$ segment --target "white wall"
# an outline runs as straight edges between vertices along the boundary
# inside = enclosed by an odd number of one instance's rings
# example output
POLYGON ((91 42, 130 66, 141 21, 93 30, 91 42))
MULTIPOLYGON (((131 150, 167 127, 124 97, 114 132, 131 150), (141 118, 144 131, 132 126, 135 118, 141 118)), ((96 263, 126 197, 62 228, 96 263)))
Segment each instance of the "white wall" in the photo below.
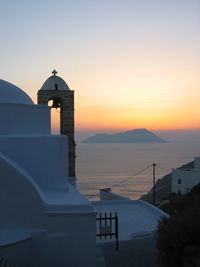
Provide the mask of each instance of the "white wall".
POLYGON ((86 213, 73 212, 71 213, 54 213, 48 214, 48 218, 47 233, 43 237, 43 239, 38 239, 39 243, 35 242, 35 247, 37 248, 36 255, 37 257, 39 249, 42 250, 41 259, 35 266, 40 267, 46 266, 51 267, 59 266, 60 267, 70 266, 77 267, 94 267, 96 260, 96 212, 86 213))
POLYGON ((0 154, 0 168, 1 172, 0 181, 0 209, 1 213, 0 228, 1 231, 19 229, 41 228, 41 225, 43 225, 46 217, 45 214, 45 208, 41 198, 40 191, 34 184, 30 177, 13 163, 13 162, 8 160, 0 154))
POLYGON ((200 183, 200 158, 196 157, 198 158, 194 158, 194 168, 188 169, 176 169, 172 171, 172 192, 174 192, 180 195, 188 193, 193 187, 199 183, 200 183))
POLYGON ((104 254, 106 263, 106 267, 155 267, 156 265, 156 244, 154 235, 152 234, 147 237, 141 238, 136 238, 131 240, 121 241, 119 244, 119 250, 117 251, 115 247, 115 242, 99 243, 98 246, 100 247, 104 254))
POLYGON ((0 265, 3 266, 10 266, 33 267, 32 262, 32 242, 31 238, 28 238, 28 239, 14 243, 8 244, 10 245, 2 246, 0 244, 0 259, 4 258, 4 263, 6 260, 7 264, 8 265, 0 265))
POLYGON ((0 135, 32 135, 51 134, 50 115, 49 107, 42 105, 32 105, 14 104, 10 104, 0 103, 0 122, 1 120, 0 129, 0 135))
POLYGON ((72 191, 67 179, 68 177, 68 141, 67 136, 54 136, 50 135, 50 116, 49 107, 42 105, 0 104, 0 118, 1 122, 0 129, 0 204, 1 217, 0 224, 0 230, 7 231, 5 239, 12 237, 11 231, 18 233, 18 241, 14 240, 10 240, 10 246, 6 252, 6 244, 2 241, 2 236, 0 233, 0 257, 5 251, 8 262, 12 264, 19 264, 23 267, 28 266, 33 267, 56 266, 63 267, 67 266, 80 267, 94 267, 96 262, 96 213, 91 203, 77 193, 74 187, 72 191), (30 234, 30 238, 25 241, 21 232, 30 234))
POLYGON ((17 162, 19 165, 27 171, 42 190, 47 191, 56 191, 57 189, 61 190, 66 191, 68 187, 67 179, 68 175, 68 144, 66 136, 34 136, 30 137, 24 136, 26 137, 0 137, 0 152, 17 162))
POLYGON ((62 202, 56 211, 52 212, 47 211, 41 197, 42 193, 35 183, 31 179, 14 161, 8 159, 0 154, 0 167, 1 171, 0 184, 0 208, 1 212, 0 229, 4 231, 5 245, 0 234, 0 257, 5 252, 4 256, 9 263, 21 264, 22 267, 28 266, 41 267, 47 266, 52 267, 56 266, 63 267, 68 266, 81 267, 85 266, 90 267, 94 267, 96 260, 96 214, 90 202, 84 204, 90 206, 90 212, 85 211, 84 207, 80 207, 78 212, 72 208, 72 212, 67 212, 63 209, 67 202, 62 202), (24 236, 24 233, 29 233, 32 237, 30 241, 24 243, 20 238, 24 236), (13 230, 19 235, 19 242, 12 241, 13 237, 13 230), (10 237, 10 246, 7 248, 7 241, 10 237))

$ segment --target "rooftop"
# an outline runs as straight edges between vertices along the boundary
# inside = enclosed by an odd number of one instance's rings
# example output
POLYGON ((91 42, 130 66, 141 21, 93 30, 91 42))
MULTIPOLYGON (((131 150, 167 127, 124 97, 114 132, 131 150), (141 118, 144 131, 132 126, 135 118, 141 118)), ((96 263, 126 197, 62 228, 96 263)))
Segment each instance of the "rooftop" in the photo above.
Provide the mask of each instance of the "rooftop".
POLYGON ((23 104, 29 104, 33 105, 34 104, 30 97, 21 89, 18 87, 4 80, 0 79, 0 103, 6 103, 23 104))
POLYGON ((51 76, 45 81, 40 90, 57 90, 61 91, 66 90, 70 90, 70 89, 64 80, 60 77, 56 75, 58 71, 54 70, 52 71, 53 75, 51 76))
POLYGON ((113 212, 111 213, 117 212, 119 219, 119 240, 129 240, 135 238, 142 238, 151 235, 156 229, 159 221, 162 216, 168 216, 164 212, 148 203, 144 201, 140 200, 110 200, 106 201, 101 201, 93 202, 95 208, 98 213, 102 213, 106 212, 108 213, 113 212))

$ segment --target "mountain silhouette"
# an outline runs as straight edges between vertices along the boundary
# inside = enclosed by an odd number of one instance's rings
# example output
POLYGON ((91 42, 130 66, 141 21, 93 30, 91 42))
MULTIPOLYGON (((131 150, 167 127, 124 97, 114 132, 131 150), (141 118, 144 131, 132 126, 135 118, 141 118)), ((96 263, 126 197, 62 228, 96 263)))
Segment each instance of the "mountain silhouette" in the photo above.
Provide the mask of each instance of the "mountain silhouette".
POLYGON ((107 134, 103 133, 94 135, 82 141, 85 143, 166 143, 167 141, 159 137, 150 131, 146 129, 136 129, 128 131, 112 134, 107 134))

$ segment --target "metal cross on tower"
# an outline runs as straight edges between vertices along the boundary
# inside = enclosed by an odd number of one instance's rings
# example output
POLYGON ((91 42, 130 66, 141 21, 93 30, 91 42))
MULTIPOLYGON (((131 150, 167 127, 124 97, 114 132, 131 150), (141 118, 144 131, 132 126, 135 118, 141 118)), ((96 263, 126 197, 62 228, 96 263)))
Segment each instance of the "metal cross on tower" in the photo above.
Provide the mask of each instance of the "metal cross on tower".
POLYGON ((58 72, 54 69, 52 72, 53 75, 55 76, 58 72))

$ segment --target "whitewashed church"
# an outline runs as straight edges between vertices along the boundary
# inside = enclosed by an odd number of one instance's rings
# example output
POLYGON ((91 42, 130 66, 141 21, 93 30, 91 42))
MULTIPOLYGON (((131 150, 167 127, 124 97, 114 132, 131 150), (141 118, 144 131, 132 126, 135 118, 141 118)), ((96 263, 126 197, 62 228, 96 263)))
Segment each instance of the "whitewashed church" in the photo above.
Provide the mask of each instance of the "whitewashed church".
MULTIPOLYGON (((111 266, 115 267, 144 266, 154 266, 155 260, 155 238, 154 234, 159 220, 164 213, 151 205, 139 200, 134 201, 109 193, 98 202, 89 202, 76 188, 75 160, 74 121, 74 92, 70 89, 62 78, 56 75, 56 71, 47 79, 38 92, 38 104, 34 104, 30 97, 17 86, 0 79, 0 219, 0 266, 31 267, 48 267, 52 266, 65 267, 100 267, 111 266), (116 250, 115 241, 110 237, 104 238, 98 239, 97 213, 114 212, 118 214, 118 237, 118 249, 116 250), (61 121, 61 135, 51 135, 50 108, 47 103, 53 99, 53 107, 60 107, 61 121)), ((105 233, 114 226, 100 225, 100 233, 105 233)))

